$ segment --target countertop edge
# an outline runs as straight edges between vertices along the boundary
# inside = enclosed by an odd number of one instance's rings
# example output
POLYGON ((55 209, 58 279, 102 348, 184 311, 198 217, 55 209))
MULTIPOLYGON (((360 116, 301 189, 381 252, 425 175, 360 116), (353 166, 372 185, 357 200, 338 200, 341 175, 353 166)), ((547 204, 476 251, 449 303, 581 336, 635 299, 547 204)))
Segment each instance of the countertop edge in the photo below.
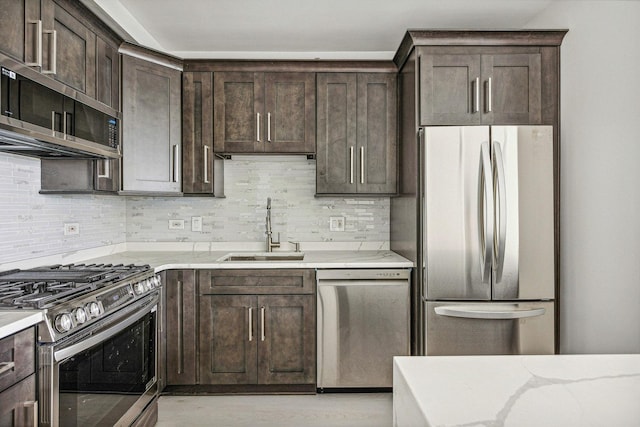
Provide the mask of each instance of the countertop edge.
POLYGON ((35 325, 44 320, 44 314, 42 311, 20 310, 9 310, 5 311, 0 311, 0 340, 35 325))

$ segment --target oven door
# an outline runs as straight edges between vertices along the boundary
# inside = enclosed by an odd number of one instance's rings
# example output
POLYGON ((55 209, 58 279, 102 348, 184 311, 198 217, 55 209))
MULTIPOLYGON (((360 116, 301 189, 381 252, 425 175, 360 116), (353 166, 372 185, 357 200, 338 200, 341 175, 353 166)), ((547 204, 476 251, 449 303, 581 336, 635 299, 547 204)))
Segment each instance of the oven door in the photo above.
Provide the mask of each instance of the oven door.
POLYGON ((41 424, 47 426, 130 426, 157 394, 156 374, 157 318, 157 295, 143 306, 133 304, 118 311, 118 321, 99 326, 89 333, 61 344, 41 346, 41 372, 40 383, 41 408, 41 424))

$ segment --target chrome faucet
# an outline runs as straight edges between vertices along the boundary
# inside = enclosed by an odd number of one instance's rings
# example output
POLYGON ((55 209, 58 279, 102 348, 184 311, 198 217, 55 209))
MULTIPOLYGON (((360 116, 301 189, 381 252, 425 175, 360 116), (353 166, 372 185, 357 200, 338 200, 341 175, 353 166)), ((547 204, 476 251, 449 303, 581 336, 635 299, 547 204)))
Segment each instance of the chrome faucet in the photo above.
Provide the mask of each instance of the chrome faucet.
POLYGON ((280 233, 278 233, 278 241, 273 241, 272 238, 271 212, 271 199, 269 196, 267 199, 267 205, 266 228, 266 232, 267 238, 266 240, 267 252, 272 252, 274 248, 280 247, 280 233))

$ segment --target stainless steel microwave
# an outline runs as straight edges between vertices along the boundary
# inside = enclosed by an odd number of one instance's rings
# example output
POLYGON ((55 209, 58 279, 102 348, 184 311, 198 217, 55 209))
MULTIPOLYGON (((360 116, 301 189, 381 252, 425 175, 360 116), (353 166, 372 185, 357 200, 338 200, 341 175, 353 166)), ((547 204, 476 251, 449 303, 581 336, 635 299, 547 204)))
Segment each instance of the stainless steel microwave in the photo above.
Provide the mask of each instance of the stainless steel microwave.
POLYGON ((62 93, 52 89, 44 84, 6 67, 1 67, 0 102, 0 151, 39 157, 59 157, 116 158, 120 157, 119 140, 119 119, 62 93))

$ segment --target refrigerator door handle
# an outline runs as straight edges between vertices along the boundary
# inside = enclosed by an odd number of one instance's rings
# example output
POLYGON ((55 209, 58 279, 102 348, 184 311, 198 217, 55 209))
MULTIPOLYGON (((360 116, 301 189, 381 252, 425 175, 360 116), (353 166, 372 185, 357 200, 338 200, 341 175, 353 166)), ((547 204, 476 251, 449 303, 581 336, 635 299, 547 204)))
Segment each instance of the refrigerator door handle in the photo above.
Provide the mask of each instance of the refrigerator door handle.
POLYGON ((456 306, 440 306, 433 309, 437 314, 443 316, 474 319, 499 320, 506 319, 516 319, 543 316, 546 312, 546 308, 536 308, 523 310, 515 309, 489 309, 472 306, 456 306))
POLYGON ((494 202, 493 187, 491 173, 492 169, 489 146, 489 143, 485 141, 481 145, 481 151, 479 171, 478 208, 478 222, 480 249, 480 258, 481 278, 483 283, 490 283, 491 275, 491 266, 493 253, 494 235, 494 202))
POLYGON ((503 156, 500 145, 497 141, 493 142, 494 189, 495 196, 498 203, 495 214, 495 226, 494 254, 495 283, 501 283, 505 256, 506 228, 507 219, 506 204, 506 183, 503 156))

